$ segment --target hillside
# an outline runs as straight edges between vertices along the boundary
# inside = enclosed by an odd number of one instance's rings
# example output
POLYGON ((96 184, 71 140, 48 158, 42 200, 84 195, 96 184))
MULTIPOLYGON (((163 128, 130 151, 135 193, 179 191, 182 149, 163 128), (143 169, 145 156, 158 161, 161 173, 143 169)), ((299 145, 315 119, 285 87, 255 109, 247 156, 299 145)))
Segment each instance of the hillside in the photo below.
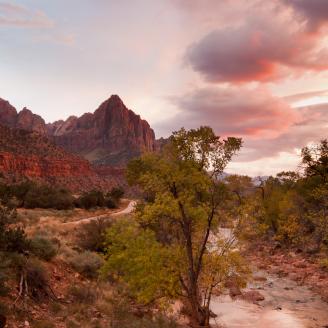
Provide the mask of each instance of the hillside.
POLYGON ((93 170, 89 162, 76 155, 71 154, 49 141, 48 138, 37 133, 19 129, 13 129, 0 125, 0 172, 9 180, 16 181, 22 178, 27 178, 61 185, 73 190, 84 190, 99 187, 105 188, 113 183, 110 179, 104 179, 99 177, 97 173, 93 170))

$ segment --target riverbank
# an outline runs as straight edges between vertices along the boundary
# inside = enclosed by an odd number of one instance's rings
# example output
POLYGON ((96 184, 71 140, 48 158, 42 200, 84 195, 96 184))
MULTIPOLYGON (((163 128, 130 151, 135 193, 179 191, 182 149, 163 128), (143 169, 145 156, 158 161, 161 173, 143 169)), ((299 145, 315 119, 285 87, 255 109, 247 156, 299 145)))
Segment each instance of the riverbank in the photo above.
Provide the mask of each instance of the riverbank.
POLYGON ((298 252, 294 250, 281 247, 280 245, 262 241, 248 246, 244 251, 244 255, 252 265, 271 274, 275 274, 282 278, 283 277, 287 277, 298 285, 301 286, 307 286, 315 293, 321 296, 322 300, 328 303, 328 270, 324 270, 319 263, 320 262, 319 258, 304 252, 298 252))
POLYGON ((232 289, 227 293, 214 297, 210 309, 218 316, 211 321, 214 327, 235 328, 324 328, 328 327, 328 306, 327 297, 328 275, 313 258, 293 251, 280 248, 275 245, 264 242, 248 245, 243 252, 251 267, 254 276, 249 282, 244 290, 232 289))

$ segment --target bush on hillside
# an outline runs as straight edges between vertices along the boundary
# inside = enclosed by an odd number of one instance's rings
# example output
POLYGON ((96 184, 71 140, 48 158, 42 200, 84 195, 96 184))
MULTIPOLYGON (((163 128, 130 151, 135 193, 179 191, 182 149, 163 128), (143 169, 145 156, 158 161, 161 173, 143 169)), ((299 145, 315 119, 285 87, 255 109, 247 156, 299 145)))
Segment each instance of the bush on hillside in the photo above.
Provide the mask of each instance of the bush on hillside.
POLYGON ((73 254, 69 260, 69 262, 76 271, 85 276, 89 278, 93 278, 97 277, 99 269, 100 269, 103 263, 103 260, 101 256, 93 252, 87 251, 85 251, 81 253, 77 253, 73 254))
POLYGON ((77 207, 86 208, 84 209, 89 209, 97 207, 103 207, 105 204, 105 199, 103 194, 102 191, 96 190, 92 190, 92 191, 84 193, 77 201, 76 204, 77 207))
POLYGON ((31 249, 32 253, 41 259, 46 261, 50 261, 57 254, 58 250, 58 245, 49 239, 45 237, 38 235, 36 235, 31 241, 31 249))
POLYGON ((33 186, 27 193, 24 200, 24 207, 29 208, 51 208, 59 210, 63 210, 68 209, 73 207, 74 199, 70 192, 65 189, 61 188, 55 188, 47 186, 33 186))
POLYGON ((85 250, 97 252, 103 252, 104 248, 105 238, 105 233, 108 228, 112 226, 112 220, 107 218, 99 218, 89 222, 80 226, 77 236, 77 242, 79 246, 85 250))
POLYGON ((71 287, 69 291, 76 301, 80 303, 91 304, 95 302, 97 298, 97 292, 94 287, 89 285, 87 286, 82 285, 78 286, 79 285, 75 285, 71 287))

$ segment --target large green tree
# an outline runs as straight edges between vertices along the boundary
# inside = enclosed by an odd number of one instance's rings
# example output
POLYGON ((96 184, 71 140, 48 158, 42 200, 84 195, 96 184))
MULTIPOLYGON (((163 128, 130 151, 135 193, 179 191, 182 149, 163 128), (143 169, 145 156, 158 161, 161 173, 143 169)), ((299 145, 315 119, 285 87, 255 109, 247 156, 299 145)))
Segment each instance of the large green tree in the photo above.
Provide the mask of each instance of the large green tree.
MULTIPOLYGON (((209 126, 187 131, 183 129, 173 133, 168 144, 161 154, 148 154, 129 163, 127 173, 129 183, 140 187, 145 196, 145 200, 138 205, 136 212, 136 217, 141 227, 153 231, 157 242, 176 257, 174 270, 169 271, 177 278, 169 281, 178 281, 179 292, 184 298, 192 323, 196 327, 209 327, 210 311, 210 302, 214 290, 222 288, 227 279, 233 277, 237 280, 242 277, 245 273, 240 256, 233 248, 231 240, 220 240, 217 236, 220 219, 223 215, 223 207, 228 191, 220 180, 221 174, 234 155, 240 148, 242 144, 241 139, 235 138, 220 139, 209 126)), ((109 259, 111 252, 110 245, 108 251, 109 259)))

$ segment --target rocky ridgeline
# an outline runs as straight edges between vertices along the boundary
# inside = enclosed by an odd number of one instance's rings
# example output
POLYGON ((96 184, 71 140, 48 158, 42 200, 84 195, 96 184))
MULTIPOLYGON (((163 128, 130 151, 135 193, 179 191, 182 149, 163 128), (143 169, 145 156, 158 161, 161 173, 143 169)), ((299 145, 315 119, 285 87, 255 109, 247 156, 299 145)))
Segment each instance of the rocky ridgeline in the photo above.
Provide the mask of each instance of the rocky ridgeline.
POLYGON ((18 128, 39 133, 40 134, 46 136, 56 144, 62 147, 69 152, 75 153, 82 156, 94 164, 99 165, 107 165, 124 166, 131 157, 140 155, 142 151, 154 151, 156 147, 155 136, 154 132, 150 127, 148 123, 126 107, 122 101, 117 95, 113 95, 109 99, 102 103, 94 113, 87 113, 79 117, 71 116, 66 121, 61 120, 48 124, 39 116, 34 114, 29 110, 24 108, 21 112, 17 113, 16 109, 7 101, 0 99, 0 124, 13 128, 18 128))

